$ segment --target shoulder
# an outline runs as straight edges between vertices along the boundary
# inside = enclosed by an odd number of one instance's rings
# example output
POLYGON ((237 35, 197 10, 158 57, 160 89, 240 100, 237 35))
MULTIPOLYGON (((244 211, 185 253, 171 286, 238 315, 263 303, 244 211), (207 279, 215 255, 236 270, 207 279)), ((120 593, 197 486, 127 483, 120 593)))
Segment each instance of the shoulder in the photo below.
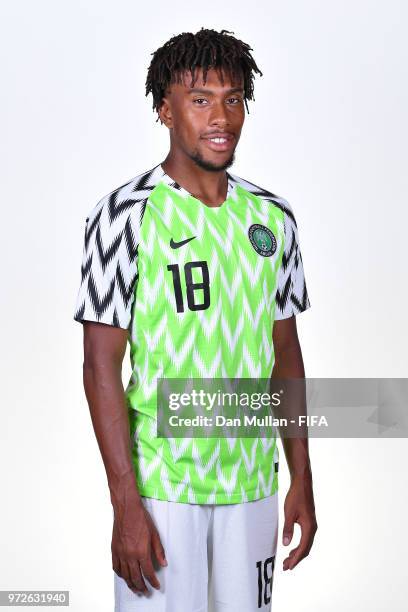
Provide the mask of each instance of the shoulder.
POLYGON ((134 287, 138 276, 137 261, 141 225, 146 202, 157 183, 160 172, 156 166, 150 170, 140 173, 101 198, 89 213, 86 219, 85 236, 81 274, 81 281, 74 318, 78 321, 88 320, 100 322, 127 329, 131 318, 131 307, 134 297, 134 287))
POLYGON ((294 212, 292 207, 288 200, 264 187, 262 187, 255 183, 234 174, 228 173, 233 183, 237 184, 244 190, 281 209, 284 214, 285 225, 293 224, 296 228, 296 222, 294 212))
POLYGON ((129 219, 135 217, 137 221, 141 222, 146 202, 159 180, 161 174, 158 165, 137 175, 102 197, 92 209, 88 213, 86 220, 87 234, 88 238, 93 233, 102 226, 105 230, 108 228, 124 228, 129 219))

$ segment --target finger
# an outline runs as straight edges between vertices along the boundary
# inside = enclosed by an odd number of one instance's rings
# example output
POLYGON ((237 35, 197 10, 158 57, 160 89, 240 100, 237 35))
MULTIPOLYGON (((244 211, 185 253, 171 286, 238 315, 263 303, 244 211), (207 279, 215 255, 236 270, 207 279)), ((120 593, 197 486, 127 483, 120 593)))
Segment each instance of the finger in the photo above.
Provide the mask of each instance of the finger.
POLYGON ((282 542, 284 546, 288 546, 290 543, 293 537, 294 525, 295 521, 293 516, 285 516, 285 520, 283 530, 282 542))
POLYGON ((153 530, 152 537, 152 548, 157 559, 160 565, 164 566, 168 565, 165 555, 165 551, 162 544, 158 531, 153 530))
POLYGON ((292 569, 291 565, 293 558, 293 557, 296 553, 298 549, 298 547, 296 548, 291 550, 287 557, 283 560, 283 570, 292 569))
POLYGON ((117 554, 112 553, 112 568, 115 573, 120 577, 120 560, 117 554))
POLYGON ((303 550, 300 546, 292 550, 291 553, 284 561, 283 567, 284 571, 288 570, 292 570, 301 560, 307 556, 308 552, 304 549, 303 550))
POLYGON ((144 576, 155 589, 160 589, 160 583, 157 577, 153 566, 151 557, 148 557, 144 559, 139 559, 140 566, 144 576))
POLYGON ((138 560, 128 563, 129 571, 129 583, 128 585, 131 590, 147 594, 149 593, 149 591, 142 575, 140 565, 138 560))
POLYGON ((119 559, 120 572, 120 576, 126 583, 129 588, 132 588, 131 583, 130 575, 129 573, 129 569, 126 562, 122 559, 119 559))
POLYGON ((292 569, 304 558, 309 554, 313 541, 314 537, 314 533, 311 526, 307 525, 301 525, 301 539, 298 546, 290 552, 288 557, 284 561, 284 570, 288 569, 292 569))

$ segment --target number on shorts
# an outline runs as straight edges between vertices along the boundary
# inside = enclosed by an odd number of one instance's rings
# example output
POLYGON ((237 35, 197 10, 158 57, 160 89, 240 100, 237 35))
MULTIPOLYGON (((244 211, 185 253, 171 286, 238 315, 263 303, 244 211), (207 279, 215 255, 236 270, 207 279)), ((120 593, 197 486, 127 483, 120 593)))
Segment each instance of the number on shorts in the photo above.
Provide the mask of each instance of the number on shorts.
POLYGON ((264 562, 259 561, 255 564, 258 570, 258 608, 260 608, 264 605, 269 604, 271 600, 274 566, 275 560, 275 556, 267 558, 264 562), (261 569, 263 564, 263 570, 261 569))

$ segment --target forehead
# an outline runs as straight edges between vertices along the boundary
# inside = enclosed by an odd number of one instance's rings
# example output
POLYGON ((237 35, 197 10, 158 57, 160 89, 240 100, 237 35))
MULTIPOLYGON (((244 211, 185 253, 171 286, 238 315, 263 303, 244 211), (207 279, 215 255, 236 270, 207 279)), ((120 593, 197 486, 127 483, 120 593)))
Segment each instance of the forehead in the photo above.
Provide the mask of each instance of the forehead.
POLYGON ((173 82, 168 85, 168 90, 183 93, 188 93, 194 88, 223 91, 235 88, 244 88, 244 80, 242 74, 231 75, 224 70, 221 71, 223 82, 221 82, 220 73, 220 69, 211 68, 207 70, 205 83, 203 78, 204 72, 202 68, 198 67, 194 74, 195 80, 193 84, 193 75, 190 70, 180 71, 177 75, 180 82, 173 82))

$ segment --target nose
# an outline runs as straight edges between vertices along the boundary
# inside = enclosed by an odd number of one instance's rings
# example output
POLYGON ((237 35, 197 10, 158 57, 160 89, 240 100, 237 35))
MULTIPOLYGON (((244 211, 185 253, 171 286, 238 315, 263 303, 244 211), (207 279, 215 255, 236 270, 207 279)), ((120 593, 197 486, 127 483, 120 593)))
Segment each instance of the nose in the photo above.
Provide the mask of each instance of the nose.
POLYGON ((230 123, 228 115, 226 106, 223 101, 214 101, 212 106, 210 115, 209 120, 209 124, 213 126, 226 126, 230 123))

